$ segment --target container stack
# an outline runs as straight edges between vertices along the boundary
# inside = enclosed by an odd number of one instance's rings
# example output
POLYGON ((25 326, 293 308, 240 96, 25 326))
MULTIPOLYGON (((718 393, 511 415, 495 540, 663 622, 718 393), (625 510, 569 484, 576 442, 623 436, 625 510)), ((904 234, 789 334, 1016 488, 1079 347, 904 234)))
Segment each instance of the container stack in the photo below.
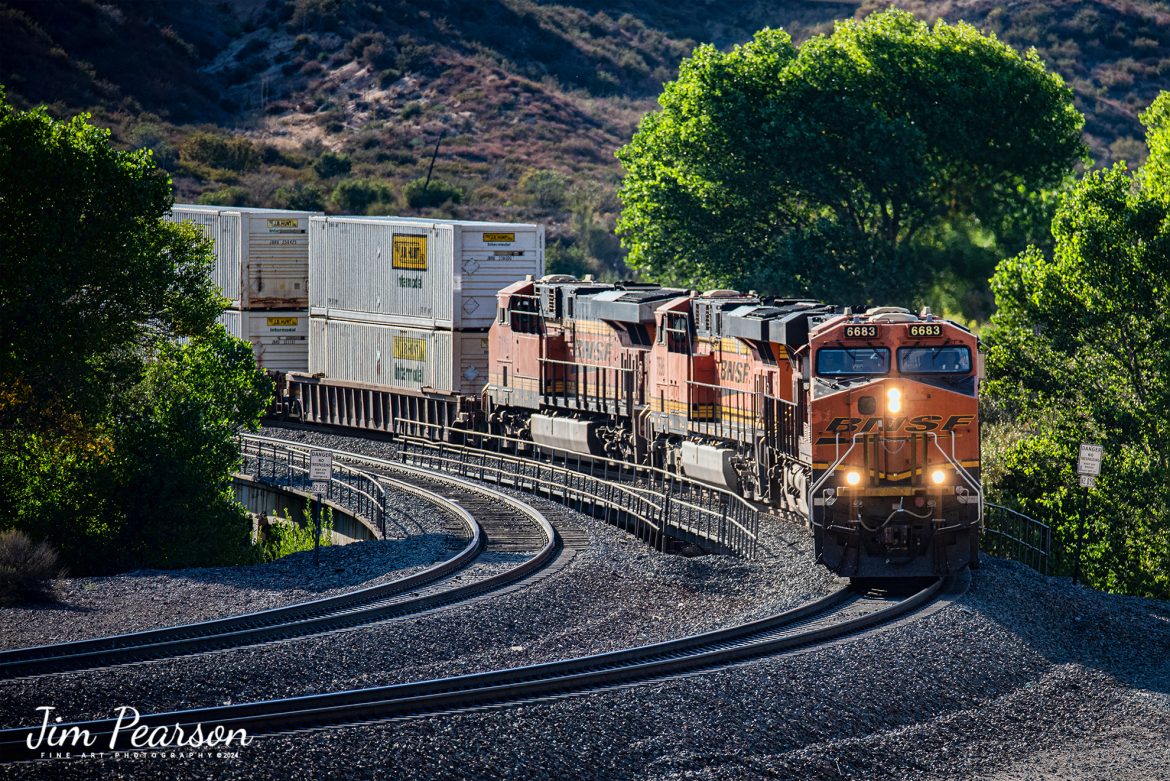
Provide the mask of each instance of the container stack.
POLYGON ((308 307, 309 221, 317 212, 176 204, 168 216, 171 221, 195 223, 214 242, 216 259, 212 278, 232 303, 219 320, 231 334, 252 343, 258 367, 275 371, 305 371, 308 367, 308 307))
POLYGON ((496 292, 528 274, 539 276, 544 272, 545 237, 542 225, 370 217, 315 217, 310 220, 309 372, 342 382, 420 392, 479 394, 487 380, 487 333, 496 315, 496 292))

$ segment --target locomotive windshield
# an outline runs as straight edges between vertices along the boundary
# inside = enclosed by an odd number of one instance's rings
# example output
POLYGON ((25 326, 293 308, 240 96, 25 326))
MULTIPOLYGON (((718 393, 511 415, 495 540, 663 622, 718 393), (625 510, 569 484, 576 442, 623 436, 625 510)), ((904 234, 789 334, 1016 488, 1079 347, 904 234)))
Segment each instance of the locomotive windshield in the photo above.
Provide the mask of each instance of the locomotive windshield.
POLYGON ((969 347, 959 345, 947 345, 945 346, 917 347, 902 347, 897 350, 898 367, 900 372, 908 374, 956 374, 971 372, 971 359, 969 347))
POLYGON ((826 377, 840 377, 862 375, 883 375, 889 373, 890 363, 890 354, 888 348, 880 347, 858 347, 854 348, 823 348, 818 351, 816 362, 816 374, 826 377))

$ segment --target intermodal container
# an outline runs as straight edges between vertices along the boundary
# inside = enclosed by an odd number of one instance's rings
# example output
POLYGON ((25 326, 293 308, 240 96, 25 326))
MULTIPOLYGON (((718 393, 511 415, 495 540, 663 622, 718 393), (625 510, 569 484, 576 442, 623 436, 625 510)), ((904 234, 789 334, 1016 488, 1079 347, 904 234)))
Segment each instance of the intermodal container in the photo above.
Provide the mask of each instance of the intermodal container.
POLYGON ((409 391, 467 395, 479 394, 487 381, 487 333, 428 329, 329 319, 312 316, 310 320, 309 347, 309 373, 323 375, 330 380, 409 391))
POLYGON ((307 310, 282 311, 278 310, 258 310, 242 311, 228 309, 218 319, 231 335, 251 342, 258 367, 274 371, 305 372, 308 366, 308 348, 309 320, 307 310))
POLYGON ((310 314, 359 322, 439 329, 488 329, 494 320, 497 290, 530 274, 539 277, 545 272, 545 233, 543 225, 369 217, 316 217, 310 220, 310 314))
POLYGON ((216 261, 212 276, 233 308, 246 310, 259 309, 302 309, 308 307, 309 220, 316 212, 176 204, 167 218, 175 222, 189 222, 198 226, 214 242, 216 261))

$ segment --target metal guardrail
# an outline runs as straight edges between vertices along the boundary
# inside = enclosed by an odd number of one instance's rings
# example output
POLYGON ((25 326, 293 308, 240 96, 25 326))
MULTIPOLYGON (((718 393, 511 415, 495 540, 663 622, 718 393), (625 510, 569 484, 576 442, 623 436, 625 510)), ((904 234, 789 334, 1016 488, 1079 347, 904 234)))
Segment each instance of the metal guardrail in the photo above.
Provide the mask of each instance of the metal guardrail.
MULTIPOLYGON (((315 449, 309 446, 302 447, 270 442, 258 437, 240 433, 237 437, 243 462, 242 471, 260 482, 308 494, 313 493, 313 485, 309 478, 310 453, 315 449)), ((385 489, 374 476, 335 461, 332 478, 321 496, 339 507, 349 510, 378 532, 380 539, 386 539, 388 516, 385 489)))
POLYGON ((1053 555, 1053 534, 1049 525, 1010 508, 985 501, 984 505, 983 528, 984 532, 981 543, 982 550, 988 553, 1018 561, 1044 574, 1050 574, 1053 555))
POLYGON ((477 435, 479 447, 418 439, 397 438, 396 458, 404 463, 454 473, 554 499, 627 530, 657 548, 665 550, 670 539, 711 544, 749 558, 755 555, 759 529, 759 510, 738 495, 661 470, 545 447, 526 441, 491 435, 477 435))

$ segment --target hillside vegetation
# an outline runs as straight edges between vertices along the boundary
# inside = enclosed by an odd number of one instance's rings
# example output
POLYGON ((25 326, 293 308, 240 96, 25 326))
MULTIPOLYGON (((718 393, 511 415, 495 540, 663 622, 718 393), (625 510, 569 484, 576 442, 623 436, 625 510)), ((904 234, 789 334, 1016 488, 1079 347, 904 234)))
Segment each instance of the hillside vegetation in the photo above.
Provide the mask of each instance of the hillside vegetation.
MULTIPOLYGON (((178 199, 365 212, 540 220, 553 223, 551 259, 563 271, 620 271, 623 254, 611 232, 618 208, 613 189, 621 172, 614 156, 698 41, 729 47, 765 26, 784 27, 798 40, 830 29, 833 19, 866 15, 888 4, 843 2, 717 3, 711 0, 535 2, 527 0, 0 0, 0 79, 17 105, 47 103, 55 116, 90 110, 122 146, 148 146, 174 178, 178 199), (433 182, 422 187, 437 144, 433 182)), ((1019 48, 1037 47, 1045 61, 1075 89, 1077 107, 1087 116, 1086 135, 1098 163, 1145 160, 1137 114, 1153 99, 1170 70, 1170 10, 1165 3, 1064 0, 1003 4, 974 0, 933 3, 903 0, 897 4, 926 19, 966 20, 1019 48)))

